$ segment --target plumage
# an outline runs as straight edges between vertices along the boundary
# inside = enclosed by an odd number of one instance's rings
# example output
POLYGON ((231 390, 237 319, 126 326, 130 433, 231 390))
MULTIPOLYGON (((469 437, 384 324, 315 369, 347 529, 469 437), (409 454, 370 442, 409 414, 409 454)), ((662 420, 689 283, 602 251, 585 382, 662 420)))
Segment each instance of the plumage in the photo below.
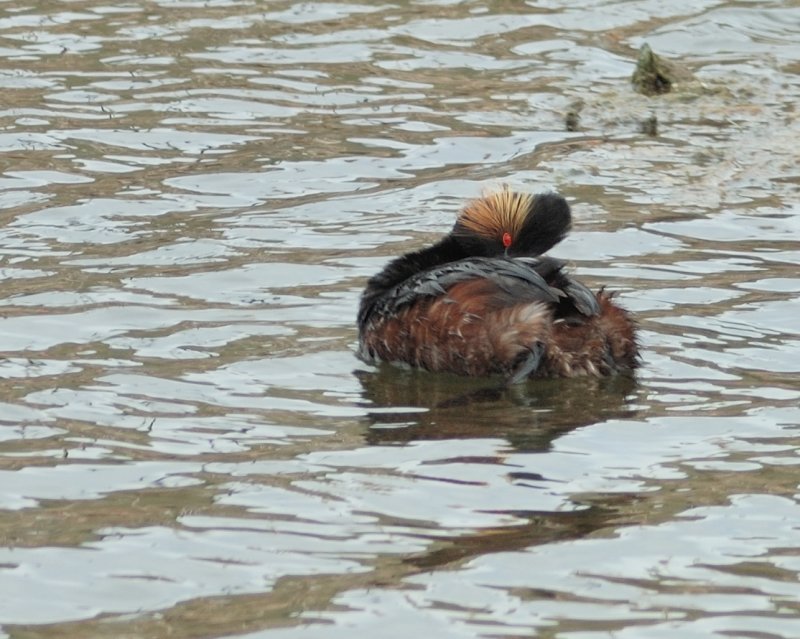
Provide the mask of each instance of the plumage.
POLYGON ((359 311, 359 357, 369 362, 388 361, 436 371, 446 371, 468 376, 504 375, 512 384, 530 377, 604 375, 636 369, 639 360, 635 324, 627 312, 613 302, 613 296, 602 291, 595 293, 567 274, 565 261, 542 255, 565 237, 572 223, 568 203, 558 194, 531 195, 503 189, 467 204, 450 233, 434 245, 396 258, 366 284, 359 311))

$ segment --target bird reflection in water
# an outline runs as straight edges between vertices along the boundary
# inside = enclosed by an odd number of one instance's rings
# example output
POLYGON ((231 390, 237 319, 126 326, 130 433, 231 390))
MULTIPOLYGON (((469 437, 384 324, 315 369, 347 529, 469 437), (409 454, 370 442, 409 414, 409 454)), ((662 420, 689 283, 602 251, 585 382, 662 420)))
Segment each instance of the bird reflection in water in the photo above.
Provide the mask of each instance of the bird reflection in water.
POLYGON ((392 365, 383 364, 373 371, 356 371, 363 388, 363 397, 368 401, 370 425, 366 440, 375 444, 402 443, 420 439, 429 440, 476 438, 505 438, 517 451, 543 451, 548 449, 555 438, 573 429, 609 419, 629 417, 635 414, 635 378, 628 376, 540 379, 522 384, 506 385, 499 380, 466 378, 454 375, 402 369, 392 365))

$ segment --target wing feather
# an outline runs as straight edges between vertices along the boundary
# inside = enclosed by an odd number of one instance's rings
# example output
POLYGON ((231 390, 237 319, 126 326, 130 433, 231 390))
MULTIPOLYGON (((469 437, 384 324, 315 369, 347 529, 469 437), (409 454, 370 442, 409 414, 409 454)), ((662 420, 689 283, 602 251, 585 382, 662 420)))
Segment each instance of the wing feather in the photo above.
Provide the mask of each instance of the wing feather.
POLYGON ((520 302, 537 301, 557 303, 560 297, 558 289, 551 287, 529 261, 505 258, 468 258, 436 267, 413 276, 390 290, 376 302, 370 314, 392 314, 421 299, 445 296, 450 288, 456 284, 475 279, 485 279, 496 285, 503 293, 520 302))

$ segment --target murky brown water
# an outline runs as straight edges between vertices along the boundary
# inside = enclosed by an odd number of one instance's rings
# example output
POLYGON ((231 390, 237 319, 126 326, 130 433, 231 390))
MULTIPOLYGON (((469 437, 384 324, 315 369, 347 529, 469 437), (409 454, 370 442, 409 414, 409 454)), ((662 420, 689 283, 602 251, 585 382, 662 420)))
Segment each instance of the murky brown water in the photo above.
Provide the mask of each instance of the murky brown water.
POLYGON ((800 5, 796 2, 545 1, 348 3, 157 0, 115 5, 84 1, 0 4, 0 163, 0 354, 0 637, 239 637, 273 639, 380 637, 800 637, 800 508, 798 491, 800 227, 800 5), (469 381, 362 365, 354 357, 356 303, 364 280, 394 254, 423 244, 447 229, 464 200, 501 181, 529 190, 559 189, 573 202, 574 235, 557 249, 588 284, 611 286, 641 319, 645 365, 634 386, 624 380, 539 382, 464 405, 446 401, 475 389, 469 381), (648 98, 632 93, 629 82, 638 47, 645 42, 693 70, 697 78, 667 96, 648 98), (660 125, 656 138, 639 132, 652 113, 660 125), (565 132, 564 117, 578 110, 578 131, 565 132))

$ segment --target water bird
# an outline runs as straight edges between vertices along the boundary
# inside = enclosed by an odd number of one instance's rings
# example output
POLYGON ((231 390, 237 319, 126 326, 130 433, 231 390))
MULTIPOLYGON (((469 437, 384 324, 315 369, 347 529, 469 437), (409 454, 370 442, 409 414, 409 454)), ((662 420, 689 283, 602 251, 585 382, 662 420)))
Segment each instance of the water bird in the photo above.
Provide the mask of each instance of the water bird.
POLYGON ((552 377, 601 376, 633 372, 639 364, 636 324, 630 313, 617 304, 613 294, 601 289, 595 293, 568 274, 565 260, 543 255, 567 236, 572 222, 570 207, 561 195, 554 193, 531 194, 503 188, 469 202, 460 213, 450 233, 431 246, 396 257, 368 281, 358 308, 359 357, 368 363, 391 362, 432 371, 479 377, 502 375, 510 385, 531 378, 552 377))

